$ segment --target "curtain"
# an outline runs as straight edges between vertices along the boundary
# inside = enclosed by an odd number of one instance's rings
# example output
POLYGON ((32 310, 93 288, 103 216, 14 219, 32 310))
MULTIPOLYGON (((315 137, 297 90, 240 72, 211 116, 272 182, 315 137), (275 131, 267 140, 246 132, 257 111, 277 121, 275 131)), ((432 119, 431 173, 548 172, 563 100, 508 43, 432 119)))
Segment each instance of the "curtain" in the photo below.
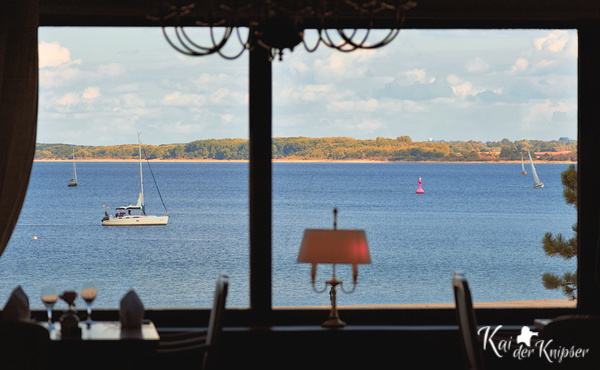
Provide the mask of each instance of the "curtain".
POLYGON ((38 56, 37 31, 39 14, 38 9, 38 0, 1 0, 0 5, 0 256, 5 250, 18 219, 27 189, 35 151, 37 116, 38 82, 38 56))

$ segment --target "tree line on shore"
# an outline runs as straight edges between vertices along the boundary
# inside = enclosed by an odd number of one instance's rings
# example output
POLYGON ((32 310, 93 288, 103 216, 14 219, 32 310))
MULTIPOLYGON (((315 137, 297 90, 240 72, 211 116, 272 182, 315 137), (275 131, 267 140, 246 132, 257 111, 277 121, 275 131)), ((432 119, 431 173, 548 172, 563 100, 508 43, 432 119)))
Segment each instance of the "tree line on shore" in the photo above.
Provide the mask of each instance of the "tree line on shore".
MULTIPOLYGON (((535 159, 547 161, 577 161, 577 142, 566 139, 548 141, 536 140, 507 140, 482 142, 478 141, 431 141, 415 142, 408 136, 400 136, 396 138, 381 138, 363 140, 344 137, 311 138, 305 137, 272 138, 273 159, 304 160, 361 160, 406 161, 464 162, 508 161, 521 160, 521 154, 527 158, 526 152, 537 153, 535 159)), ((248 139, 207 139, 181 144, 141 145, 145 159, 168 160, 247 160, 249 156, 248 139)), ((113 160, 138 158, 138 144, 129 144, 106 146, 83 146, 63 144, 40 144, 36 145, 35 160, 72 160, 74 150, 76 159, 83 160, 113 160)))

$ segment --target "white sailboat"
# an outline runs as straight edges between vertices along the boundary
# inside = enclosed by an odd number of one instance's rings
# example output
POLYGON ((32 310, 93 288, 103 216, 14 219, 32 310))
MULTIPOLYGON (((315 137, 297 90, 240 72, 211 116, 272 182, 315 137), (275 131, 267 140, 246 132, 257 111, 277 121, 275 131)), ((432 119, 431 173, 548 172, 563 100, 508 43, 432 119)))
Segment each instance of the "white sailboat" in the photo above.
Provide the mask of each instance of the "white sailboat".
POLYGON ((68 187, 74 187, 78 186, 77 174, 76 167, 75 157, 74 148, 73 151, 73 155, 72 160, 73 160, 72 164, 73 168, 72 169, 73 173, 73 177, 68 181, 68 187))
POLYGON ((117 213, 113 216, 105 212, 105 216, 102 220, 102 226, 138 226, 161 225, 167 225, 169 219, 169 215, 163 216, 147 215, 146 212, 144 197, 144 188, 142 167, 141 146, 141 140, 140 133, 138 133, 139 161, 140 191, 136 205, 132 205, 119 207, 116 208, 117 213))
POLYGON ((530 162, 534 180, 534 187, 537 188, 542 188, 545 186, 544 185, 540 180, 537 174, 531 155, 529 151, 528 150, 528 154, 530 162))
POLYGON ((527 174, 527 173, 524 166, 524 160, 522 152, 521 155, 522 159, 521 157, 522 170, 522 174, 527 174))

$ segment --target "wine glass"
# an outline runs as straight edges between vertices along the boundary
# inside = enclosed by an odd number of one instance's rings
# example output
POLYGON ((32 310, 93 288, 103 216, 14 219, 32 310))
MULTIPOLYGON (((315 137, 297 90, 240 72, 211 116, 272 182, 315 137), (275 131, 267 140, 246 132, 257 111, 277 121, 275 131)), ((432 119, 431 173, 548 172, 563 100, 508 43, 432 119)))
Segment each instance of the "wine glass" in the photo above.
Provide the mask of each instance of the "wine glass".
POLYGON ((44 286, 41 291, 41 299, 47 310, 48 320, 48 327, 50 331, 53 327, 52 318, 52 309, 58 299, 58 292, 56 288, 52 286, 44 286))
POLYGON ((87 308, 87 320, 86 320, 88 327, 92 324, 91 314, 92 310, 92 304, 95 299, 97 295, 97 289, 94 283, 86 283, 83 287, 81 291, 81 296, 84 300, 86 304, 87 308))

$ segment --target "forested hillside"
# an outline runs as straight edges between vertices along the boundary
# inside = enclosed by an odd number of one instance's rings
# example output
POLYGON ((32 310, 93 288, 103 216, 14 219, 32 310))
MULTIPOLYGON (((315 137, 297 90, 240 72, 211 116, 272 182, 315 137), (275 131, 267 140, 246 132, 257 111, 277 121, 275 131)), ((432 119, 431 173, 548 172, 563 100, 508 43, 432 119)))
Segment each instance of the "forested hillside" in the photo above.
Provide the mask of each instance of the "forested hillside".
MULTIPOLYGON (((476 141, 432 142, 415 142, 408 136, 401 136, 394 139, 377 137, 377 139, 361 140, 345 137, 312 138, 304 137, 272 138, 273 159, 304 160, 373 160, 396 161, 435 161, 444 162, 469 161, 494 161, 521 160, 521 153, 535 152, 537 160, 562 161, 577 161, 577 142, 566 139, 549 141, 531 140, 519 140, 513 142, 507 139, 485 143, 476 141)), ((143 145, 143 157, 148 159, 179 160, 199 160, 203 159, 222 160, 247 160, 249 155, 248 139, 209 139, 194 141, 184 144, 143 145)), ((74 149, 77 160, 96 160, 135 159, 138 155, 138 144, 132 144, 109 146, 81 146, 61 144, 37 144, 35 160, 64 160, 71 159, 74 149)))

